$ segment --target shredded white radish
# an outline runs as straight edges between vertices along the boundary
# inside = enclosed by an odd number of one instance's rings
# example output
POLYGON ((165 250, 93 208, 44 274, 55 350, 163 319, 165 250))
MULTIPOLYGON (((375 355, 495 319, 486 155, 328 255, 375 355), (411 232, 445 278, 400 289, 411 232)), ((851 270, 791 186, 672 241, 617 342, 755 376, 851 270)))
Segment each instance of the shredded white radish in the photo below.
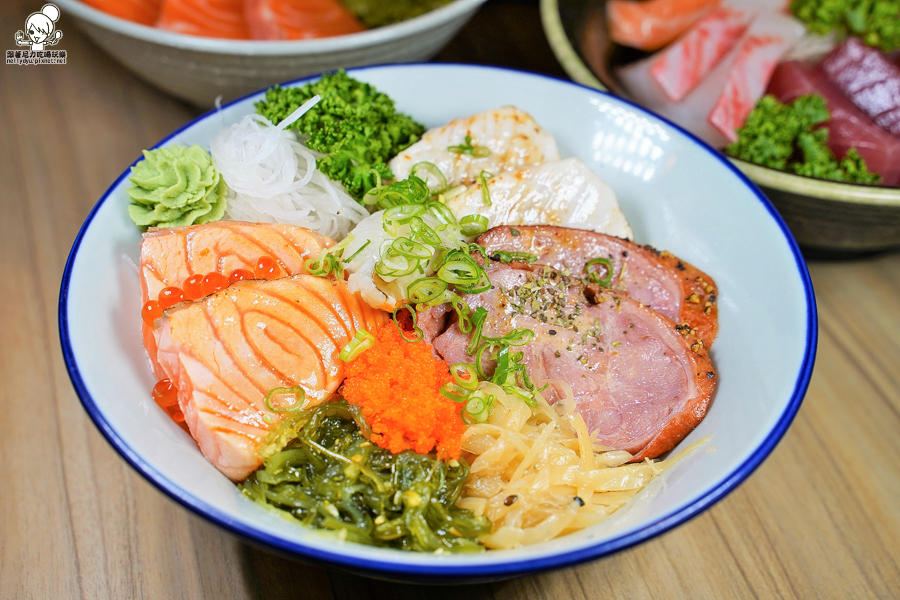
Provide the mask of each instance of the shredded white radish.
POLYGON ((254 114, 245 116, 240 122, 220 132, 211 142, 210 149, 214 163, 228 186, 226 218, 244 221, 285 223, 305 227, 336 239, 344 238, 355 225, 369 214, 367 210, 349 196, 340 184, 332 181, 316 169, 316 156, 298 140, 296 135, 284 128, 313 106, 319 97, 314 97, 277 126, 261 115, 254 114))

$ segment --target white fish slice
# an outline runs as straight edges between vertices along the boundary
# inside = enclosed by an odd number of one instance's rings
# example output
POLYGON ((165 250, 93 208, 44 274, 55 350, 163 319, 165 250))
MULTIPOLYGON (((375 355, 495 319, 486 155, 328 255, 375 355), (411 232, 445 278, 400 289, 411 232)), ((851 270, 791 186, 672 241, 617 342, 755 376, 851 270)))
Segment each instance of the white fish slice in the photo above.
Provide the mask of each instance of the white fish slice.
POLYGON ((392 159, 388 164, 397 181, 408 177, 414 165, 421 162, 430 162, 437 166, 446 178, 448 187, 475 183, 482 171, 496 174, 550 161, 559 160, 560 156, 555 139, 548 133, 527 113, 513 106, 505 106, 451 121, 447 125, 427 131, 420 140, 392 159), (471 145, 485 147, 491 152, 487 157, 477 157, 464 153, 452 152, 447 148, 463 145, 467 134, 471 139, 471 145))
POLYGON ((498 175, 486 181, 491 204, 486 207, 480 184, 471 186, 463 193, 448 200, 447 204, 459 218, 471 214, 483 215, 488 219, 490 227, 501 225, 554 225, 594 231, 633 240, 633 233, 619 206, 614 191, 579 158, 569 158, 498 175))

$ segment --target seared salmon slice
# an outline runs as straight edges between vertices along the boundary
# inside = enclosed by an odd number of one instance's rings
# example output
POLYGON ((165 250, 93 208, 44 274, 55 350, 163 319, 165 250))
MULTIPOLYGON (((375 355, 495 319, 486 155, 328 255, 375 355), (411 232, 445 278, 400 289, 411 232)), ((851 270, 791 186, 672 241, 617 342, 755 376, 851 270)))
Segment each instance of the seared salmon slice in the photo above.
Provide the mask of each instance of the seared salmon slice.
POLYGON ((361 328, 373 333, 387 320, 386 313, 371 308, 355 294, 348 292, 345 282, 308 275, 298 275, 276 280, 239 282, 198 302, 184 302, 168 310, 153 331, 158 348, 157 357, 162 370, 178 391, 178 402, 191 433, 205 456, 223 473, 234 481, 243 480, 262 463, 256 453, 270 432, 286 415, 268 409, 265 403, 267 392, 280 387, 302 387, 305 393, 304 409, 319 404, 332 396, 344 378, 344 365, 338 354, 361 328))
MULTIPOLYGON (((304 265, 306 259, 317 256, 321 249, 332 246, 334 242, 329 238, 302 227, 279 224, 220 221, 215 223, 153 230, 144 234, 141 247, 140 278, 142 305, 149 300, 156 300, 161 290, 167 287, 182 288, 189 277, 217 272, 227 277, 239 268, 253 272, 260 258, 269 257, 278 265, 278 276, 306 273, 304 265)), ((157 379, 163 379, 164 375, 156 363, 155 339, 149 327, 144 327, 144 342, 157 379)))

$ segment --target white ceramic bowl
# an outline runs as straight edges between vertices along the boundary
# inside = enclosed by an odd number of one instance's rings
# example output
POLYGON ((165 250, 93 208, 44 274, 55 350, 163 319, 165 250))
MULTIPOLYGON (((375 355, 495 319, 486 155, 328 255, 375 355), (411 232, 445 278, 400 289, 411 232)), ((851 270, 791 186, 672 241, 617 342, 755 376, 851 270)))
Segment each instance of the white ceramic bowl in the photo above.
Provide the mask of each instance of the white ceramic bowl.
MULTIPOLYGON (((138 259, 140 234, 126 214, 126 172, 118 179, 91 212, 73 247, 63 278, 59 312, 63 352, 71 379, 91 418, 121 455, 155 485, 188 508, 244 538, 293 555, 366 574, 397 579, 456 582, 505 577, 573 564, 612 553, 657 535, 703 511, 737 486, 763 461, 783 435, 799 407, 813 367, 816 343, 816 309, 807 270, 793 239, 771 205, 740 171, 703 143, 644 110, 611 95, 547 77, 492 68, 450 65, 414 65, 364 68, 351 73, 393 96, 399 109, 431 126, 493 107, 514 103, 529 112, 557 138, 562 155, 582 157, 616 192, 639 242, 670 250, 710 274, 719 285, 720 332, 711 352, 721 380, 707 417, 679 447, 711 435, 711 443, 644 490, 633 503, 602 524, 556 540, 522 549, 490 552, 475 556, 423 555, 336 542, 274 516, 248 500, 201 455, 195 443, 154 404, 149 393, 154 383, 141 342, 140 297, 137 275, 123 256, 138 259)), ((218 130, 252 111, 257 93, 195 120, 160 143, 207 145, 218 130)))
POLYGON ((114 17, 76 0, 56 0, 64 17, 74 16, 83 30, 104 50, 142 78, 167 92, 202 107, 211 107, 219 96, 229 100, 275 83, 336 69, 376 64, 422 61, 431 58, 457 33, 485 0, 456 0, 443 7, 403 22, 354 34, 329 38, 294 41, 255 41, 212 39, 171 32, 114 17))

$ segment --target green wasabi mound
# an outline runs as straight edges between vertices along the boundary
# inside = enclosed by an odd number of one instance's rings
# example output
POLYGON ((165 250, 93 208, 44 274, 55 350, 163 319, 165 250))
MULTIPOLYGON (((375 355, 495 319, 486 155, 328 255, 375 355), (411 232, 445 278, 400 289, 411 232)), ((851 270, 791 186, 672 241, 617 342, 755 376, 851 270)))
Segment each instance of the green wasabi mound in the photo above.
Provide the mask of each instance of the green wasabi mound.
POLYGON ((213 165, 210 154, 199 145, 187 146, 172 146, 143 152, 144 159, 132 168, 130 179, 132 186, 126 192, 132 200, 127 212, 137 226, 144 230, 150 227, 173 227, 207 223, 219 220, 223 217, 226 206, 226 185, 213 165))

